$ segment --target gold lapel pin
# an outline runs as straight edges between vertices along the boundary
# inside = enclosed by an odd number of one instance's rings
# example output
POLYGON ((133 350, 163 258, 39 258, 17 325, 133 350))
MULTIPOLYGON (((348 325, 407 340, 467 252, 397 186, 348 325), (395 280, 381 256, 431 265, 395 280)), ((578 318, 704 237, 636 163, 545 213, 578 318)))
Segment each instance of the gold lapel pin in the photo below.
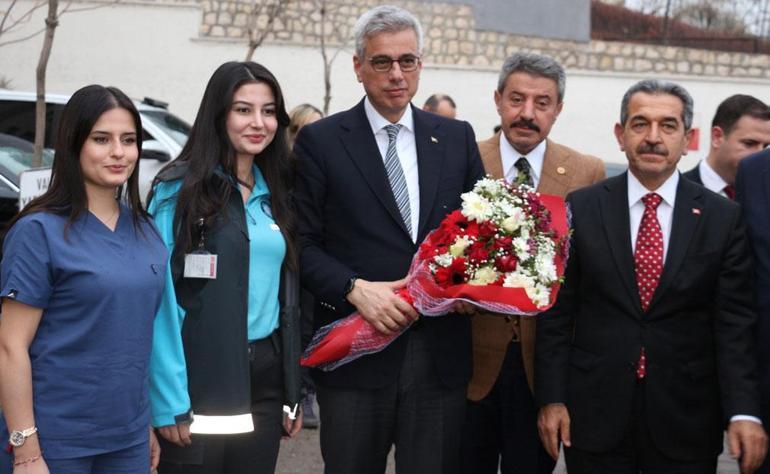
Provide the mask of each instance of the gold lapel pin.
POLYGON ((564 167, 560 166, 556 168, 556 170, 559 175, 564 175, 566 174, 566 170, 564 167))
POLYGON ((431 136, 430 138, 432 143, 438 143, 438 141, 435 137, 431 136))

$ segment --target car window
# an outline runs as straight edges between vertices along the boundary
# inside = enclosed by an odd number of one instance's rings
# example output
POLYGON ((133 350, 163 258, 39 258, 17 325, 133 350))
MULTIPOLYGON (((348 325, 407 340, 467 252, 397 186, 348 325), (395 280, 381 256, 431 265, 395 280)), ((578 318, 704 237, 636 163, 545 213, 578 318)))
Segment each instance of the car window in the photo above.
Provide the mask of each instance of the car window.
MULTIPOLYGON (((21 138, 30 142, 34 142, 35 130, 35 102, 12 100, 0 100, 0 134, 5 134, 15 136, 21 138)), ((56 131, 58 127, 58 121, 64 105, 48 103, 46 107, 46 118, 45 148, 52 148, 55 141, 56 131)))
MULTIPOLYGON (((33 153, 28 151, 24 151, 14 147, 6 146, 0 146, 0 169, 4 169, 15 178, 15 182, 18 182, 18 177, 21 172, 30 168, 32 164, 33 153)), ((48 167, 52 166, 54 153, 50 148, 43 151, 42 167, 48 167)))
POLYGON ((189 135, 191 127, 185 122, 171 113, 164 111, 141 111, 142 117, 148 119, 161 128, 181 146, 185 144, 189 135))

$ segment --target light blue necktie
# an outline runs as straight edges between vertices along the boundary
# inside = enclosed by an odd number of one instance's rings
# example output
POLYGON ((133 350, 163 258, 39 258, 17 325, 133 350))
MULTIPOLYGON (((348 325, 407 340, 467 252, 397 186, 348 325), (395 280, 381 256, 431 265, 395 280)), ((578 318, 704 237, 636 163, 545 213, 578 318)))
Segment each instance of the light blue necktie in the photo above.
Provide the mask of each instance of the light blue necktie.
POLYGON ((410 199, 405 177, 403 171, 397 152, 396 141, 401 125, 395 125, 391 124, 384 127, 388 135, 389 140, 385 160, 385 166, 391 188, 398 208, 408 231, 411 235, 412 229, 411 222, 410 199))

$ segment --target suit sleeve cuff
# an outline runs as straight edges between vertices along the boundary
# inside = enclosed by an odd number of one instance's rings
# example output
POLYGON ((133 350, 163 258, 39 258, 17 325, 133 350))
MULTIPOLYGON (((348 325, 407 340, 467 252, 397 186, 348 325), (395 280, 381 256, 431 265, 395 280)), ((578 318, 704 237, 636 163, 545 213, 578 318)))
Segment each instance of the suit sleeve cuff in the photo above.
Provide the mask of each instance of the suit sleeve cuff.
POLYGON ((762 423, 761 419, 757 417, 748 415, 742 415, 738 414, 740 415, 735 415, 730 418, 730 422, 741 421, 749 421, 757 423, 761 425, 762 423))

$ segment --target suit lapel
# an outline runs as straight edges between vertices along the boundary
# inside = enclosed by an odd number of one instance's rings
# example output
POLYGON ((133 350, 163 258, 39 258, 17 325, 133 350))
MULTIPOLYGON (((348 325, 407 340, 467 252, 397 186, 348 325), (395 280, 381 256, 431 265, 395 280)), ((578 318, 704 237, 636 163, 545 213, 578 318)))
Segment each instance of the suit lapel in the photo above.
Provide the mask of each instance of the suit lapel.
POLYGON ((686 254, 694 233, 699 223, 702 218, 700 212, 692 212, 696 209, 704 213, 702 201, 702 193, 699 186, 680 176, 672 219, 672 226, 666 258, 661 279, 650 303, 650 310, 662 296, 677 274, 686 254))
POLYGON ((505 178, 500 150, 501 131, 489 139, 479 143, 478 145, 484 168, 485 174, 490 176, 494 179, 503 179, 505 178))
POLYGON ((635 274, 635 267, 631 245, 629 208, 628 201, 627 174, 625 173, 617 177, 607 180, 604 184, 607 193, 600 204, 601 217, 609 247, 622 281, 632 301, 638 309, 638 316, 641 316, 641 303, 639 297, 635 274))
POLYGON ((569 153, 563 148, 549 140, 547 140, 546 148, 541 175, 537 190, 542 193, 560 196, 565 196, 570 188, 571 176, 568 172, 569 168, 569 153), (561 174, 558 170, 562 170, 561 174))
POLYGON ((387 176, 384 163, 365 112, 362 100, 357 106, 353 108, 341 125, 342 131, 340 138, 346 151, 377 198, 403 231, 409 235, 396 203, 387 176))
POLYGON ((444 135, 440 129, 440 122, 434 119, 431 114, 423 112, 412 107, 415 132, 415 141, 419 174, 420 209, 417 239, 417 243, 421 242, 424 236, 431 212, 433 208, 433 204, 442 173, 442 168, 445 146, 444 135))

